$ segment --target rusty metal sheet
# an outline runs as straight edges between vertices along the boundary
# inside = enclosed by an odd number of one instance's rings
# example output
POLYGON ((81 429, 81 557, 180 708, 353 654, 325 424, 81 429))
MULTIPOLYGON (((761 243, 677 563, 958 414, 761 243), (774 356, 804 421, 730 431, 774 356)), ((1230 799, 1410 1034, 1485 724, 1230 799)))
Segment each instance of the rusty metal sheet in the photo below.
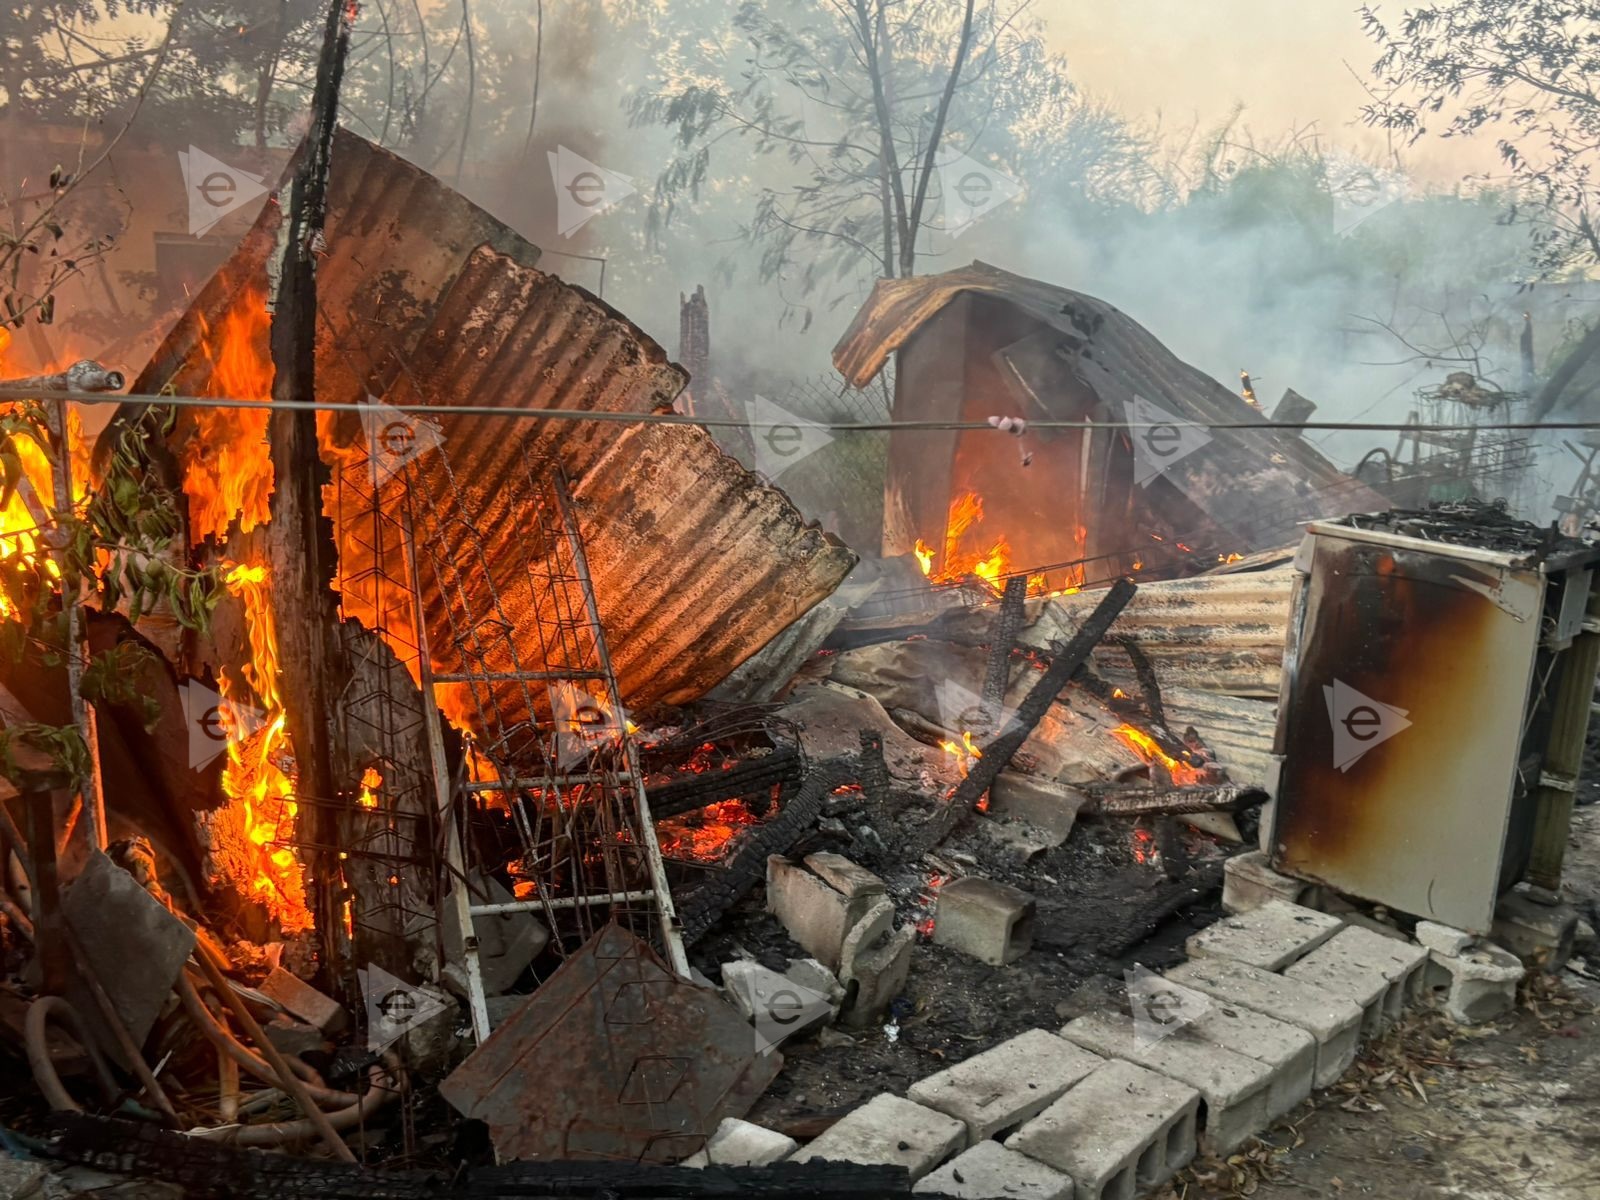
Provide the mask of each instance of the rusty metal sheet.
MULTIPOLYGON (((1122 635, 1133 639, 1150 659, 1162 686, 1238 696, 1276 699, 1278 695, 1295 569, 1290 565, 1256 571, 1219 573, 1143 584, 1091 658, 1097 672, 1131 691, 1135 676, 1126 651, 1114 640, 1122 635)), ((1040 620, 1022 635, 1023 640, 1040 645, 1075 630, 1094 608, 1101 592, 1094 590, 1050 599, 1040 620)))
POLYGON ((1518 821, 1517 779, 1546 579, 1539 570, 1518 566, 1509 555, 1321 525, 1313 526, 1300 556, 1308 575, 1295 611, 1275 751, 1282 764, 1268 850, 1276 868, 1403 911, 1476 932, 1488 933, 1507 858, 1508 842, 1518 821))
MULTIPOLYGON (((527 491, 505 483, 535 455, 555 454, 571 480, 601 616, 624 698, 628 703, 685 702, 704 693, 834 590, 857 559, 839 540, 808 524, 785 494, 744 469, 700 427, 462 417, 439 420, 451 470, 470 487, 460 512, 436 515, 470 519, 487 540, 488 581, 516 600, 518 555, 508 548, 525 533, 520 515, 502 500, 527 491)), ((653 340, 600 299, 537 268, 538 249, 420 169, 346 131, 339 131, 333 155, 326 252, 319 260, 319 399, 642 413, 667 410, 687 377, 653 340)), ((244 242, 174 327, 133 390, 203 392, 212 370, 204 339, 261 294, 280 211, 270 203, 244 242)), ((353 413, 320 422, 325 448, 359 445, 364 434, 353 413)), ((172 440, 191 436, 195 419, 185 409, 172 440)), ((372 564, 346 562, 342 573, 352 578, 372 564)), ((357 530, 341 546, 355 554, 363 540, 357 530)), ((434 644, 445 645, 449 630, 433 628, 434 644)))
MULTIPOLYGON (((1090 399, 1127 415, 1136 396, 1178 417, 1205 425, 1265 419, 1230 389, 1176 357, 1154 335, 1122 311, 1093 297, 976 262, 969 266, 937 275, 879 281, 833 352, 835 367, 857 388, 871 382, 891 354, 903 348, 901 380, 915 364, 913 336, 953 302, 970 295, 993 297, 1013 307, 1021 318, 1053 329, 1053 354, 1044 360, 1066 375, 1033 393, 1042 416, 1077 420, 1090 399)), ((1299 535, 1298 525, 1315 518, 1388 508, 1386 500, 1337 468, 1291 428, 1241 431, 1213 428, 1210 442, 1168 465, 1162 476, 1237 543, 1229 548, 1242 551, 1281 545, 1299 535)), ((919 417, 952 419, 954 413, 921 411, 919 417)), ((893 524, 896 497, 889 495, 886 522, 893 524)))
POLYGON ((486 1122, 498 1154, 509 1159, 605 1159, 671 1162, 698 1151, 723 1118, 742 1117, 778 1073, 783 1057, 775 1051, 760 1055, 754 1030, 718 992, 674 977, 646 944, 613 923, 599 932, 568 960, 459 1067, 439 1087, 444 1098, 464 1115, 486 1122))

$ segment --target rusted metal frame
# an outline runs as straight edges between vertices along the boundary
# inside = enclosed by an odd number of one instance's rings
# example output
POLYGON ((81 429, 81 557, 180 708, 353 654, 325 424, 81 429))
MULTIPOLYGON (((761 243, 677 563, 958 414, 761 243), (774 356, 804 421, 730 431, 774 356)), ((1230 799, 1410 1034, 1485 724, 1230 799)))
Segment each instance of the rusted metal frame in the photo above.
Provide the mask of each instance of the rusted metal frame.
POLYGON ((470 912, 473 917, 570 909, 578 907, 638 902, 655 899, 657 893, 653 890, 636 890, 575 897, 567 897, 470 905, 470 912))
POLYGON ((478 944, 472 920, 461 829, 454 810, 453 795, 432 662, 431 648, 422 601, 420 574, 411 507, 409 486, 403 504, 402 536, 411 586, 419 654, 419 675, 423 694, 430 764, 435 789, 438 818, 445 831, 445 860, 451 879, 449 914, 461 936, 470 1012, 475 1039, 480 1044, 489 1036, 490 1028, 478 944))
POLYGON ((604 677, 612 713, 616 716, 628 779, 631 784, 639 827, 637 835, 644 850, 655 899, 664 947, 673 971, 681 977, 689 978, 689 966, 643 781, 636 744, 627 731, 620 695, 599 615, 586 556, 566 487, 564 475, 558 467, 552 474, 551 485, 568 538, 586 610, 594 632, 594 646, 604 677))
MULTIPOLYGON (((1600 590, 1595 590, 1593 575, 1582 629, 1563 653, 1562 674, 1552 699, 1553 708, 1541 775, 1534 793, 1536 807, 1528 873, 1531 883, 1559 894, 1565 855, 1571 833, 1571 820, 1578 777, 1581 772, 1597 672, 1600 663, 1600 590)), ((1568 575, 1569 587, 1581 577, 1576 570, 1568 575)))
POLYGON ((966 817, 1028 737, 1054 701, 1091 654, 1137 590, 1135 583, 1125 578, 1115 581, 1087 620, 1061 650, 1019 706, 1016 714, 1005 730, 982 747, 983 754, 914 841, 916 857, 938 846, 966 817))
POLYGON ((982 690, 981 705, 982 718, 988 730, 996 730, 1010 673, 1010 655, 1022 625, 1028 580, 1024 574, 1007 578, 994 625, 993 640, 982 690))

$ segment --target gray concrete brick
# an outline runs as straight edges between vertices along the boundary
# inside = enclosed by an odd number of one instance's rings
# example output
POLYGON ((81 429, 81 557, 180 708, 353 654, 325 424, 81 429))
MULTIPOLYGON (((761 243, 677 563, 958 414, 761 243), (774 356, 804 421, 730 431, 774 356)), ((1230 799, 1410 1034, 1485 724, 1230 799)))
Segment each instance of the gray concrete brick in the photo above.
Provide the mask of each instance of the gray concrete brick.
POLYGON ((1202 992, 1219 1001, 1254 1011, 1303 1029, 1317 1040, 1316 1088, 1332 1085, 1350 1065, 1358 1049, 1363 1010, 1348 999, 1299 981, 1243 964, 1217 958, 1182 963, 1162 973, 1170 981, 1202 992))
POLYGON ((1000 1134, 1035 1116, 1103 1061, 1100 1057, 1043 1029, 1027 1031, 1001 1044, 913 1084, 906 1093, 910 1099, 963 1121, 973 1144, 1000 1134))
POLYGON ((798 1148, 798 1142, 786 1135, 743 1120, 729 1118, 723 1120, 706 1144, 705 1151, 710 1164, 726 1166, 761 1166, 784 1160, 798 1148))
POLYGON ((1108 1060, 1005 1140, 1004 1147, 1020 1152, 1074 1178, 1078 1200, 1131 1200, 1141 1188, 1154 1189, 1194 1158, 1196 1125, 1200 1096, 1193 1088, 1123 1060, 1108 1060))
POLYGON ((855 899, 865 896, 881 896, 886 894, 886 885, 881 878, 842 855, 831 852, 817 852, 805 856, 804 862, 818 877, 849 899, 855 899))
POLYGON ((1198 1038, 1167 1035, 1152 1039, 1138 1035, 1131 1019, 1113 1014, 1090 1014, 1074 1020, 1061 1030, 1061 1036, 1102 1056, 1120 1058, 1155 1071, 1196 1089, 1204 1100, 1200 1116, 1199 1145, 1208 1152, 1223 1157, 1266 1126, 1273 1069, 1259 1061, 1198 1038))
POLYGON ((1436 950, 1430 952, 1432 970, 1442 977, 1446 988, 1445 1009, 1450 1018, 1460 1024, 1478 1024, 1500 1017, 1514 1005, 1517 987, 1525 973, 1521 960, 1511 953, 1493 945, 1485 944, 1468 950, 1459 955, 1445 955, 1436 950))
POLYGON ((884 1093, 844 1116, 823 1134, 791 1157, 790 1161, 803 1162, 816 1159, 871 1165, 901 1165, 907 1168, 913 1181, 921 1178, 952 1154, 966 1147, 966 1128, 962 1122, 909 1100, 884 1093))
POLYGON ((1015 888, 976 876, 966 876, 945 885, 939 891, 933 940, 937 944, 946 945, 992 965, 1003 965, 1016 960, 1030 948, 1035 914, 1035 898, 1015 888))
POLYGON ((773 855, 767 861, 767 908, 783 925, 793 939, 831 971, 839 971, 841 946, 846 935, 880 898, 876 894, 866 893, 851 899, 812 873, 780 856, 773 855))
POLYGON ((992 1141, 982 1141, 916 1183, 912 1190, 914 1194, 931 1194, 959 1200, 1074 1200, 1074 1182, 1069 1176, 992 1141))
POLYGON ((1578 913, 1566 904, 1546 905, 1524 892, 1513 892, 1503 897, 1497 905, 1491 930, 1494 941, 1520 958, 1524 963, 1554 973, 1562 970, 1571 956, 1576 938, 1578 913))
POLYGON ((1251 910, 1228 917, 1193 935, 1185 943, 1190 958, 1223 958, 1277 972, 1305 955, 1338 933, 1343 925, 1338 918, 1278 899, 1272 899, 1251 910))
POLYGON ((1285 969, 1284 975, 1321 987, 1361 1004, 1364 1010, 1364 1034, 1377 1035, 1402 1015, 1407 1003, 1420 993, 1428 951, 1409 943, 1390 938, 1350 925, 1302 960, 1285 969))
POLYGON ((1240 913, 1253 910, 1274 899, 1298 904, 1314 886, 1301 880, 1281 874, 1270 867, 1264 852, 1255 850, 1229 858, 1224 867, 1223 907, 1231 913, 1240 913))
POLYGON ((890 933, 874 946, 857 950, 842 972, 842 981, 849 991, 843 1015, 843 1024, 853 1028, 864 1028, 879 1021, 892 1001, 904 991, 909 974, 917 936, 915 927, 909 924, 890 933))
POLYGON ((1474 934, 1432 921, 1419 920, 1415 928, 1415 940, 1426 949, 1435 950, 1445 955, 1458 955, 1465 951, 1477 940, 1474 934))
POLYGON ((1298 1027, 1240 1006, 1223 1001, 1214 1001, 1210 1008, 1174 1034, 1175 1038, 1195 1037, 1257 1060, 1272 1069, 1273 1075, 1269 1088, 1267 1117, 1269 1121, 1288 1114, 1309 1097, 1314 1085, 1317 1057, 1317 1043, 1310 1033, 1298 1027))
POLYGON ((342 1005, 281 967, 275 967, 258 986, 258 990, 282 1006, 286 1011, 327 1034, 338 1033, 349 1025, 349 1013, 342 1005))

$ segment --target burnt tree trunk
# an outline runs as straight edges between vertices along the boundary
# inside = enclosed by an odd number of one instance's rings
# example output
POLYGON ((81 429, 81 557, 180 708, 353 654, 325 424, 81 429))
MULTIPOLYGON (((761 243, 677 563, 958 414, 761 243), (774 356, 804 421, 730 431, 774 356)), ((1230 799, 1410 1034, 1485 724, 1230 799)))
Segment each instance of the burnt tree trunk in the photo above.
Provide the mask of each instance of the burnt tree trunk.
POLYGON ((322 515, 322 490, 330 475, 318 452, 315 410, 288 406, 314 402, 317 295, 314 244, 321 236, 326 206, 327 177, 339 87, 349 43, 344 0, 331 0, 312 101, 312 124, 291 182, 275 252, 280 268, 269 341, 275 374, 268 430, 274 474, 268 541, 273 615, 279 646, 280 689, 285 703, 286 727, 297 762, 300 814, 297 841, 307 848, 308 898, 319 936, 326 982, 337 989, 343 981, 342 886, 336 849, 341 805, 334 774, 335 703, 347 674, 332 583, 337 558, 332 523, 322 515))

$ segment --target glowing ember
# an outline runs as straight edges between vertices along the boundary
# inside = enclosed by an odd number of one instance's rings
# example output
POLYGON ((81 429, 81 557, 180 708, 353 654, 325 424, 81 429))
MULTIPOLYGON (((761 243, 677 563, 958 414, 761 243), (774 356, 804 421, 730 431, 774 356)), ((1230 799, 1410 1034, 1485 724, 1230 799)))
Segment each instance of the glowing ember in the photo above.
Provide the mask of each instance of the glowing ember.
POLYGON ((370 766, 365 769, 361 782, 361 790, 357 798, 357 802, 360 807, 371 809, 377 807, 378 803, 376 792, 382 786, 383 780, 382 776, 375 767, 370 766))
POLYGON ((1135 861, 1141 864, 1150 865, 1158 864, 1161 856, 1155 842, 1154 834, 1150 830, 1142 828, 1134 828, 1132 835, 1132 855, 1135 861))
MULTIPOLYGON (((935 552, 922 538, 917 540, 913 550, 923 574, 936 584, 953 584, 977 578, 999 592, 1011 572, 1011 546, 1004 534, 987 544, 980 541, 977 550, 963 545, 969 533, 984 520, 983 499, 976 492, 968 491, 958 495, 952 500, 947 516, 941 565, 938 570, 934 570, 935 552)), ((1044 573, 1027 575, 1027 595, 1045 595, 1049 589, 1044 573)), ((1074 567, 1068 577, 1078 583, 1082 583, 1082 570, 1074 567)), ((1078 589, 1074 586, 1067 589, 1069 593, 1078 589)), ((1080 540, 1085 532, 1080 528, 1080 540)))
POLYGON ((1169 773, 1175 785, 1185 786, 1203 783, 1206 777, 1204 770, 1167 755, 1156 741, 1143 731, 1132 725, 1124 723, 1111 731, 1113 736, 1131 749, 1146 763, 1159 762, 1169 773))
POLYGON ((716 862, 725 856, 730 842, 742 831, 760 823, 760 818, 748 808, 742 800, 735 798, 716 803, 704 809, 659 822, 656 827, 662 855, 671 858, 688 859, 700 862, 716 862))

